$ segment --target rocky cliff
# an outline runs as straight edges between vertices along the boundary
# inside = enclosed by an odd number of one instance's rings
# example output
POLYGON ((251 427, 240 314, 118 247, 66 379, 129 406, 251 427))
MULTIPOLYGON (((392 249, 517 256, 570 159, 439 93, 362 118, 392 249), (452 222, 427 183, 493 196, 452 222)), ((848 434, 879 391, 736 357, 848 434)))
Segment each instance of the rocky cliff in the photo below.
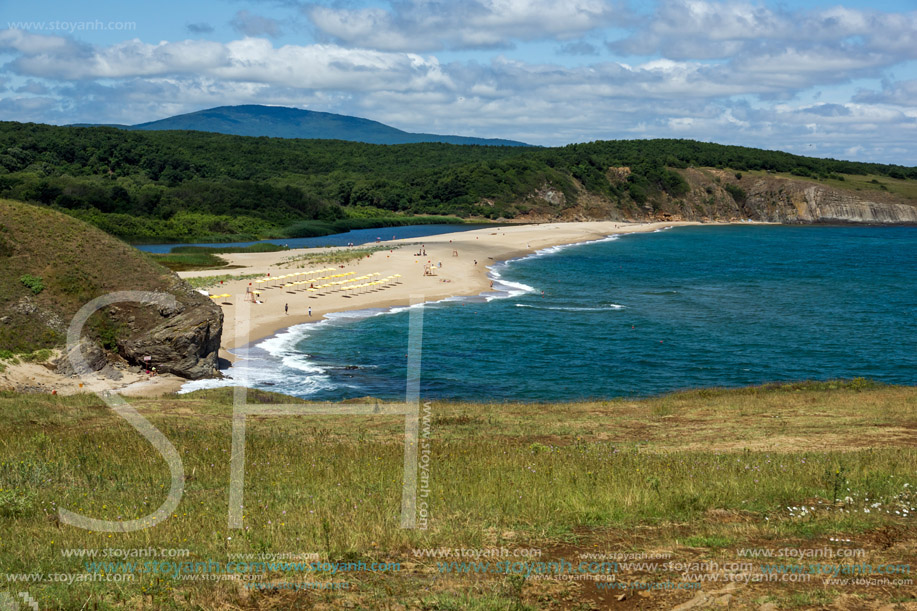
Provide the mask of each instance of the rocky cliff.
MULTIPOLYGON (((217 358, 223 321, 222 309, 139 251, 87 224, 49 209, 0 199, 0 349, 21 353, 44 348, 63 347, 71 321, 80 308, 97 297, 123 291, 151 292, 168 298, 169 305, 125 301, 111 304, 92 315, 84 326, 81 352, 93 371, 104 370, 116 375, 118 367, 151 365, 158 370, 193 379, 218 375, 217 358)), ((71 375, 74 369, 68 358, 61 358, 57 365, 60 373, 71 375)))
MULTIPOLYGON (((626 197, 613 201, 579 189, 575 201, 568 201, 563 194, 546 187, 538 190, 525 202, 534 210, 520 219, 524 221, 561 220, 661 220, 728 221, 753 220, 786 223, 832 223, 917 224, 917 201, 882 190, 881 185, 869 183, 867 188, 856 186, 841 188, 811 180, 790 178, 761 173, 751 174, 708 168, 678 170, 689 186, 689 191, 681 197, 672 197, 664 193, 652 195, 644 202, 636 202, 626 197)), ((625 183, 630 172, 629 167, 608 168, 607 177, 611 183, 625 183)))

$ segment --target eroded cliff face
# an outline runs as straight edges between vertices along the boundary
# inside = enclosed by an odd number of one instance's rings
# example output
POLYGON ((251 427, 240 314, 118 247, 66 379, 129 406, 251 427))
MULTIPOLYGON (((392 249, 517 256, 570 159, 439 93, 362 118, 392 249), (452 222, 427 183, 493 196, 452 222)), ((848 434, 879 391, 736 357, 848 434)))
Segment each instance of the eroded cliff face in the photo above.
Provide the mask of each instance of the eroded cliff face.
MULTIPOLYGON (((559 206, 540 190, 531 197, 544 205, 519 220, 530 221, 553 220, 635 220, 737 221, 752 220, 785 223, 857 223, 880 224, 917 224, 917 201, 877 190, 838 189, 805 179, 792 179, 770 175, 738 175, 733 171, 692 168, 678 171, 690 186, 690 192, 681 197, 674 198, 664 194, 651 197, 647 202, 638 203, 627 199, 611 201, 580 190, 574 205, 562 200, 559 206)), ((613 182, 627 181, 628 168, 608 168, 608 179, 613 182)))
POLYGON ((891 201, 878 201, 870 195, 859 195, 854 192, 837 190, 815 185, 786 181, 787 185, 777 192, 766 189, 750 194, 746 201, 746 209, 755 215, 755 219, 782 222, 843 222, 885 224, 917 223, 917 206, 891 201))

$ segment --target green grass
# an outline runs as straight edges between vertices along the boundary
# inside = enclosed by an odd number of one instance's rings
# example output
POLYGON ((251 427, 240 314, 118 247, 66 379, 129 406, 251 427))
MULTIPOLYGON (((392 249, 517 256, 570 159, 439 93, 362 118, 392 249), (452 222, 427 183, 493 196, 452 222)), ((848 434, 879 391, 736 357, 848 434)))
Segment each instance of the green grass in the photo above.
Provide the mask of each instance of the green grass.
POLYGON ((66 326, 76 312, 90 300, 101 295, 124 290, 172 290, 178 285, 177 280, 149 257, 94 227, 48 208, 0 199, 0 268, 6 281, 0 283, 0 309, 8 319, 6 324, 0 324, 0 350, 29 354, 37 350, 58 347, 64 343, 66 326), (14 307, 15 303, 29 303, 29 310, 14 307))
MULTIPOLYGON (((58 523, 58 507, 105 519, 131 519, 147 514, 164 500, 170 473, 157 452, 93 395, 62 397, 0 393, 0 564, 5 572, 82 572, 82 562, 62 556, 62 548, 188 548, 193 560, 226 562, 230 553, 315 552, 324 559, 414 562, 411 548, 520 546, 573 551, 621 551, 615 541, 629 541, 628 549, 704 550, 720 559, 738 547, 820 545, 839 535, 856 538, 860 547, 883 528, 913 542, 914 524, 899 511, 917 506, 917 449, 898 433, 915 423, 917 389, 838 383, 748 389, 696 391, 647 400, 564 404, 431 403, 430 518, 428 530, 399 529, 405 421, 399 416, 286 416, 250 418, 247 430, 244 530, 227 529, 232 400, 229 388, 136 402, 138 409, 170 439, 182 457, 187 481, 184 498, 172 517, 150 529, 124 534, 89 532, 58 523), (832 504, 835 473, 843 467, 845 504, 832 504), (562 423, 570 430, 565 436, 545 436, 562 423), (782 432, 778 420, 788 421, 791 432, 782 432), (787 508, 816 507, 804 514, 787 508)), ((427 609, 570 608, 590 602, 580 590, 551 590, 551 582, 514 582, 512 577, 438 576, 434 561, 394 574, 347 574, 356 585, 349 593, 252 593, 244 600, 234 582, 189 582, 147 572, 124 584, 87 583, 30 585, 29 591, 50 607, 79 608, 90 598, 98 608, 212 608, 259 605, 263 608, 287 608, 294 601, 373 608, 394 604, 427 609)), ((264 576, 270 581, 341 581, 341 575, 280 572, 264 576)), ((252 391, 249 400, 269 404, 293 399, 252 391)), ((900 546, 894 561, 909 561, 900 546)))
POLYGON ((281 264, 288 266, 293 265, 299 267, 303 267, 308 265, 325 264, 334 264, 336 265, 348 263, 371 255, 376 252, 386 251, 400 248, 400 246, 372 246, 368 247, 349 249, 342 249, 313 253, 308 253, 300 255, 296 255, 283 260, 281 264))
POLYGON ((917 180, 897 179, 885 176, 871 174, 865 175, 836 175, 837 177, 804 177, 796 176, 790 173, 769 173, 765 171, 756 171, 743 171, 744 176, 770 176, 784 178, 792 180, 805 180, 817 182, 836 189, 851 191, 868 191, 885 192, 898 195, 911 200, 917 200, 917 180), (843 177, 842 181, 838 177, 843 177))
POLYGON ((211 269, 228 266, 228 262, 211 253, 203 252, 196 252, 192 253, 148 253, 152 260, 173 271, 194 271, 211 269))

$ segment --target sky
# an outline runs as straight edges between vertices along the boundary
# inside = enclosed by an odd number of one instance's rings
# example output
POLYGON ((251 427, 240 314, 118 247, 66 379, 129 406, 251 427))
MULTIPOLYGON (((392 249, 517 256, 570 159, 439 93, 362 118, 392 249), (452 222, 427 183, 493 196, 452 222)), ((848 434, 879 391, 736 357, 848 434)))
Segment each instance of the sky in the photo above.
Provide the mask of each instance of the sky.
POLYGON ((772 149, 822 157, 917 165, 917 0, 796 1, 692 0, 346 0, 308 2, 297 0, 161 0, 154 2, 43 0, 28 2, 0 0, 0 119, 49 123, 138 123, 221 105, 254 104, 278 105, 364 117, 408 131, 512 139, 547 146, 606 139, 683 138, 772 149))

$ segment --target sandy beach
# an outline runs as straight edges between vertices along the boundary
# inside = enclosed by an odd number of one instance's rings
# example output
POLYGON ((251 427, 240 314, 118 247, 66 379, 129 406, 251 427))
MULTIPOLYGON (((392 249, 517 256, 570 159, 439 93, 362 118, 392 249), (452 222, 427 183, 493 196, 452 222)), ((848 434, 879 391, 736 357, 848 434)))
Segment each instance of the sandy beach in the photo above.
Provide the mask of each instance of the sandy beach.
MULTIPOLYGON (((219 255, 228 261, 230 268, 178 273, 183 278, 231 275, 239 278, 208 288, 210 294, 231 296, 215 299, 225 315, 220 357, 231 362, 235 360, 233 349, 265 338, 294 325, 320 321, 330 313, 408 305, 414 300, 429 302, 456 296, 472 296, 493 290, 487 268, 498 262, 520 257, 548 247, 593 241, 615 234, 650 232, 669 227, 700 224, 689 222, 626 223, 622 222, 570 222, 526 225, 495 226, 461 232, 398 240, 384 240, 386 229, 379 229, 378 242, 359 246, 299 249, 274 252, 219 255), (360 278, 372 275, 369 279, 354 281, 353 285, 390 278, 386 283, 353 291, 322 289, 309 292, 310 285, 318 286, 328 282, 360 278), (337 264, 316 262, 308 258, 343 251, 365 251, 373 251, 360 258, 337 264), (256 280, 318 270, 328 271, 263 283, 256 280), (285 286, 296 279, 309 279, 305 284, 285 286), (236 317, 240 311, 248 316, 236 317)), ((89 385, 135 397, 158 396, 178 391, 187 380, 171 375, 150 376, 123 371, 121 379, 111 380, 97 374, 90 380, 61 376, 44 364, 20 363, 0 372, 0 388, 18 388, 30 391, 63 394, 86 392, 89 385)))
MULTIPOLYGON (((233 361, 232 349, 269 336, 287 327, 320 320, 331 312, 408 305, 415 296, 425 301, 435 301, 454 296, 476 295, 492 289, 487 268, 496 262, 519 257, 547 247, 598 240, 613 234, 650 232, 667 227, 699 224, 683 222, 625 223, 621 222, 572 222, 532 225, 494 226, 475 230, 402 240, 384 240, 386 229, 379 229, 379 242, 354 248, 385 247, 361 259, 337 265, 335 270, 314 277, 353 272, 352 278, 379 273, 378 279, 400 273, 397 283, 355 293, 342 291, 321 293, 307 291, 311 283, 286 287, 273 283, 256 283, 257 279, 333 267, 329 264, 310 263, 298 258, 305 254, 343 250, 348 248, 302 249, 268 253, 221 254, 234 269, 229 273, 245 279, 227 281, 209 289, 212 294, 231 294, 229 298, 215 299, 223 308, 225 317, 221 356, 233 361), (242 304, 251 313, 248 324, 236 325, 236 309, 247 299, 249 290, 259 290, 258 303, 242 304), (427 267, 436 275, 425 275, 427 267)), ((218 270, 179 273, 183 278, 218 275, 218 270)))
MULTIPOLYGON (((265 338, 294 325, 319 321, 329 314, 343 311, 404 306, 416 299, 426 302, 484 293, 492 289, 487 268, 497 262, 519 257, 547 247, 591 241, 622 233, 650 232, 667 227, 699 224, 684 222, 626 223, 621 222, 571 222, 531 225, 494 226, 461 232, 398 240, 384 240, 386 229, 378 229, 379 242, 352 247, 296 249, 276 252, 220 255, 229 262, 228 268, 178 273, 182 278, 232 275, 238 278, 209 288, 210 294, 231 296, 214 300, 222 307, 225 315, 220 357, 231 362, 235 360, 234 348, 265 338), (332 281, 370 277, 353 285, 390 278, 389 282, 353 291, 309 291, 310 284, 317 286, 332 281), (372 249, 370 254, 338 264, 315 262, 305 257, 372 249), (293 286, 283 286, 297 278, 258 284, 259 278, 276 277, 310 271, 329 270, 325 272, 299 276, 299 279, 337 277, 293 286), (236 316, 240 309, 248 312, 248 318, 236 316), (261 291, 256 297, 249 291, 261 291)), ((131 397, 154 397, 178 391, 187 380, 169 374, 154 376, 123 371, 117 381, 96 373, 84 380, 74 376, 62 376, 46 364, 20 362, 8 365, 0 374, 0 388, 11 388, 34 392, 66 395, 94 390, 107 390, 131 397)), ((55 350, 50 362, 60 356, 55 350)))
MULTIPOLYGON (((30 392, 48 394, 69 395, 94 391, 116 391, 123 396, 134 397, 156 397, 175 392, 188 380, 171 374, 165 374, 150 376, 144 373, 135 373, 124 370, 119 371, 120 379, 111 379, 100 373, 89 374, 84 379, 77 376, 65 376, 58 373, 49 364, 39 363, 19 362, 15 364, 7 363, 0 375, 0 389, 16 389, 22 392, 30 392)), ((60 357, 60 351, 54 351, 51 362, 60 357)))

